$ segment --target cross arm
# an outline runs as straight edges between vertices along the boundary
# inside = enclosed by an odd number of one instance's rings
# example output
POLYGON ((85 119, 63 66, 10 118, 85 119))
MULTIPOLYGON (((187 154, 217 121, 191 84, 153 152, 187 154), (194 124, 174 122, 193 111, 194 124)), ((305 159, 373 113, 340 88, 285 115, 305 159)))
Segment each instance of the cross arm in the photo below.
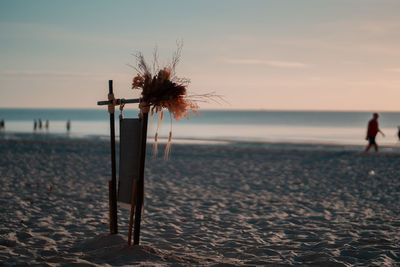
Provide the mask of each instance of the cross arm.
MULTIPOLYGON (((139 103, 139 100, 141 99, 115 99, 116 103, 116 105, 118 105, 130 103, 139 103)), ((108 100, 104 101, 99 101, 98 100, 97 105, 107 105, 112 104, 112 101, 108 100)))

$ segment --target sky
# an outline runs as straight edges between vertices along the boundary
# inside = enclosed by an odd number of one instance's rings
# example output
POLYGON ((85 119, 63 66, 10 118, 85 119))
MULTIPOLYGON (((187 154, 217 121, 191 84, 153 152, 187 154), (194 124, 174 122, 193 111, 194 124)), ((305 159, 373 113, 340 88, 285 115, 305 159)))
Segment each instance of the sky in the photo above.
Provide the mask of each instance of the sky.
POLYGON ((226 102, 201 103, 201 109, 303 110, 400 111, 400 0, 312 0, 296 1, 240 0, 124 1, 82 0, 78 1, 28 0, 0 0, 0 108, 11 107, 40 108, 97 108, 96 101, 105 99, 108 91, 108 80, 113 80, 115 95, 119 98, 137 98, 140 91, 131 89, 131 82, 136 73, 130 65, 136 65, 134 54, 142 51, 150 63, 153 51, 157 47, 161 65, 168 64, 179 40, 183 42, 181 61, 177 68, 177 76, 191 79, 188 94, 200 94, 212 92, 223 96, 226 102))

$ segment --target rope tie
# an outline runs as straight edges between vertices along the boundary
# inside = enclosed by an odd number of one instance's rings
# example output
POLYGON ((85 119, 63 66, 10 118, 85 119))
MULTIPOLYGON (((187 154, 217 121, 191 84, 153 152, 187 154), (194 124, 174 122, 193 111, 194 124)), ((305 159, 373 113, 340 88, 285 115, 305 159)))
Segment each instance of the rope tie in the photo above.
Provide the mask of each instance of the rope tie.
POLYGON ((116 101, 113 93, 109 94, 108 95, 108 100, 111 101, 108 105, 108 111, 110 114, 114 114, 115 112, 116 101))
POLYGON ((149 105, 145 102, 141 100, 140 104, 139 102, 139 107, 140 111, 139 118, 142 118, 142 115, 145 113, 149 113, 150 111, 150 105, 149 105))
POLYGON ((126 99, 121 99, 121 103, 119 107, 120 112, 119 119, 122 120, 123 119, 123 115, 122 112, 125 105, 124 100, 126 99))

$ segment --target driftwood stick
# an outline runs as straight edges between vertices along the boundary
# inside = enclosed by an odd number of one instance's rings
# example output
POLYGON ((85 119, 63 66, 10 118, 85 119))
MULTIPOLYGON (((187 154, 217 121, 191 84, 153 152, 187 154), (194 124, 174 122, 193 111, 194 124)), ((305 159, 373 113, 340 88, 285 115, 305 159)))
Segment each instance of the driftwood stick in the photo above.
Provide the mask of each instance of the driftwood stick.
MULTIPOLYGON (((140 99, 115 99, 115 104, 118 105, 132 103, 139 103, 140 99)), ((98 100, 97 105, 107 105, 111 103, 109 100, 105 100, 107 101, 99 101, 98 100)))

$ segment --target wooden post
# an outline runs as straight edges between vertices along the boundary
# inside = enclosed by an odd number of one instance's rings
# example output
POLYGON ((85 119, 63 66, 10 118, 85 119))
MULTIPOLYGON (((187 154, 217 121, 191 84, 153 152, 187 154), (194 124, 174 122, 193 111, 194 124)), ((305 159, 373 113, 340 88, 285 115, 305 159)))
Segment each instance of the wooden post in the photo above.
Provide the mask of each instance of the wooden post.
MULTIPOLYGON (((114 112, 110 111, 112 109, 109 109, 110 116, 110 130, 111 152, 111 163, 112 171, 111 175, 112 177, 110 187, 110 191, 111 191, 109 200, 110 204, 110 216, 111 214, 110 223, 110 234, 118 234, 117 209, 116 184, 116 166, 115 143, 115 123, 114 112)), ((113 81, 109 79, 109 94, 113 94, 113 81)))
POLYGON ((141 214, 143 205, 144 195, 144 177, 145 163, 147 136, 148 117, 148 113, 143 113, 142 120, 141 131, 140 154, 139 177, 137 183, 136 206, 135 214, 134 237, 134 245, 139 245, 140 233, 141 214))
POLYGON ((112 189, 112 179, 108 180, 109 198, 109 224, 110 234, 113 234, 114 232, 114 226, 112 222, 113 222, 113 213, 112 202, 111 200, 113 196, 112 189))

